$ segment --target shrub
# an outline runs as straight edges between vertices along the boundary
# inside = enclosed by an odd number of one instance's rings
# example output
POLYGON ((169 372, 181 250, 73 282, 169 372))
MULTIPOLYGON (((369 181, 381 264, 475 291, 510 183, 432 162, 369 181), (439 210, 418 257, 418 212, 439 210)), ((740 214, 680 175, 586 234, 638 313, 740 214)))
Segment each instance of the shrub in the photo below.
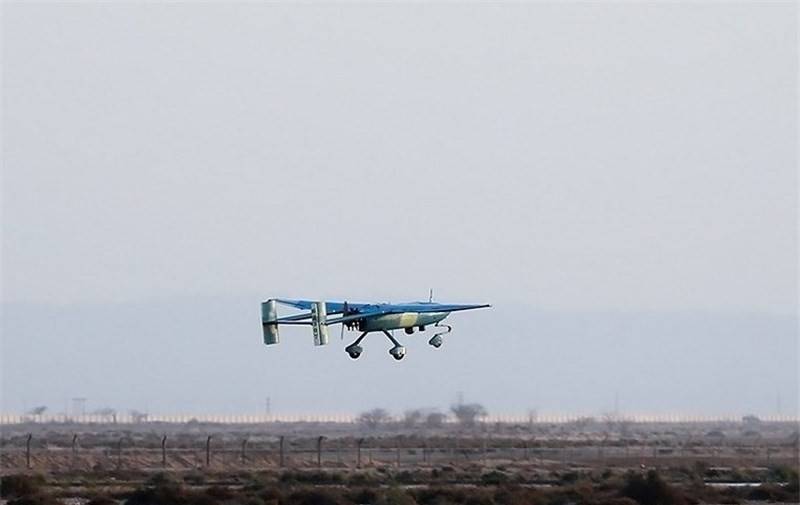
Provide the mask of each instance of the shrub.
POLYGON ((116 505, 119 503, 109 496, 101 495, 93 498, 86 503, 86 505, 116 505))
POLYGON ((0 478, 0 497, 5 498, 11 498, 29 496, 38 494, 45 483, 44 477, 40 475, 26 475, 19 474, 15 475, 10 475, 0 478))
POLYGON ((372 489, 366 488, 362 488, 352 491, 352 490, 347 494, 348 499, 354 503, 361 504, 367 504, 376 503, 379 497, 376 491, 372 489))
POLYGON ((397 488, 391 488, 384 493, 375 503, 378 505, 416 505, 416 502, 411 495, 397 488))
POLYGON ((42 494, 31 494, 33 495, 28 495, 9 501, 7 505, 62 505, 61 501, 50 495, 42 494))
POLYGON ((494 494, 494 502, 500 505, 538 505, 543 503, 544 499, 541 491, 531 488, 527 488, 515 486, 500 486, 494 494))
POLYGON ((792 494, 782 487, 775 484, 764 484, 752 489, 748 495, 747 498, 755 501, 788 502, 793 500, 792 494))
POLYGON ((509 478, 507 474, 495 470, 490 472, 482 474, 481 477, 481 483, 484 485, 499 485, 508 482, 509 478))
POLYGON ((645 477, 637 473, 632 473, 628 474, 626 481, 621 491, 622 495, 632 499, 643 505, 683 505, 685 502, 682 495, 666 482, 661 479, 657 472, 650 470, 645 477))
POLYGON ((313 490, 304 489, 291 493, 288 497, 286 503, 290 505, 342 505, 347 502, 338 494, 332 491, 311 489, 313 490))

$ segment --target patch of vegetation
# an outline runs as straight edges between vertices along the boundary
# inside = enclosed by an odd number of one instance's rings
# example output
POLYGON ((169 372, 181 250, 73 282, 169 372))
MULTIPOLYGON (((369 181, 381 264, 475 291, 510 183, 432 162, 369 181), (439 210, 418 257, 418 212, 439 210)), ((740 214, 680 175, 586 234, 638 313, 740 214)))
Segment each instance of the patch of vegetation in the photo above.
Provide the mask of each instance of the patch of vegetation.
POLYGON ((31 475, 18 474, 14 475, 10 475, 0 478, 0 497, 5 499, 20 498, 35 495, 39 493, 45 485, 46 481, 42 475, 31 475))
POLYGON ((641 505, 684 505, 686 502, 680 491, 664 481, 656 471, 650 470, 645 477, 637 473, 629 473, 625 483, 621 491, 622 496, 633 499, 641 505))

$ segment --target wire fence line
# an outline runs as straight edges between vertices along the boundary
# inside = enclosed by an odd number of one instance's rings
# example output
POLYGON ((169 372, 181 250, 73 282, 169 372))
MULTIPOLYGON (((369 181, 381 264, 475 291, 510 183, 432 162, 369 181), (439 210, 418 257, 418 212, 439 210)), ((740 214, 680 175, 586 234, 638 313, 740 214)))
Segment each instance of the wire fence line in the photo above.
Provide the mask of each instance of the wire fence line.
POLYGON ((543 466, 596 465, 636 466, 641 465, 656 467, 702 461, 715 466, 765 465, 797 462, 797 443, 724 444, 654 443, 625 443, 582 445, 555 445, 552 440, 535 441, 519 439, 495 440, 489 438, 467 440, 456 438, 406 441, 386 439, 328 439, 324 436, 289 440, 287 436, 269 441, 251 441, 247 438, 215 440, 212 435, 196 439, 194 444, 173 446, 166 435, 156 444, 137 444, 131 439, 120 437, 117 443, 82 448, 77 435, 71 438, 71 446, 52 445, 46 438, 27 435, 24 445, 5 445, 0 456, 1 468, 54 469, 102 468, 111 469, 131 469, 256 468, 342 468, 372 466, 417 467, 431 465, 458 465, 479 463, 484 465, 531 464, 543 466))
MULTIPOLYGON (((158 423, 183 424, 191 422, 221 424, 312 423, 331 423, 354 424, 359 423, 359 416, 348 414, 299 414, 291 415, 225 414, 221 415, 207 414, 146 414, 116 413, 111 415, 107 414, 68 415, 60 414, 0 414, 0 425, 12 425, 28 423, 35 423, 120 424, 158 423)), ((621 414, 614 417, 570 414, 538 414, 534 416, 528 415, 495 415, 482 417, 479 422, 485 424, 561 424, 576 423, 589 420, 597 422, 611 421, 637 424, 652 423, 731 423, 742 422, 748 416, 731 415, 639 414, 621 414)), ((767 415, 757 417, 761 421, 800 424, 800 417, 793 415, 767 415)), ((445 416, 442 421, 447 424, 454 424, 458 421, 452 416, 445 416)), ((402 422, 401 416, 388 419, 388 422, 402 422)))

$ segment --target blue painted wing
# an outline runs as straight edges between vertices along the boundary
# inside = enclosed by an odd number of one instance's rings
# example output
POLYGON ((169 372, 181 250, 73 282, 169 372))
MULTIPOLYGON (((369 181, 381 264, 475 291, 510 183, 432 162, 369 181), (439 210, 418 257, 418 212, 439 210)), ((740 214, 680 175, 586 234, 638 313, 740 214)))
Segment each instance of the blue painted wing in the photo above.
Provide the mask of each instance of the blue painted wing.
MULTIPOLYGON (((311 310, 312 305, 316 301, 310 300, 275 299, 276 302, 302 310, 311 310)), ((343 313, 345 302, 325 302, 327 314, 343 313)), ((347 302, 348 310, 360 310, 368 304, 351 303, 347 302)))
MULTIPOLYGON (((375 316, 408 312, 428 313, 439 312, 453 312, 491 307, 489 304, 444 304, 432 302, 384 303, 375 304, 361 303, 353 303, 347 302, 347 314, 344 314, 345 302, 325 302, 327 315, 342 314, 342 317, 327 319, 326 324, 335 324, 348 322, 375 316)), ((282 324, 292 324, 309 325, 310 313, 304 313, 280 318, 277 321, 282 324)), ((310 310, 314 301, 310 300, 275 299, 276 302, 302 310, 310 310)))
POLYGON ((427 313, 440 312, 452 312, 491 307, 487 304, 444 304, 429 302, 412 302, 410 303, 388 304, 362 304, 357 314, 348 315, 343 317, 328 320, 326 324, 337 324, 380 315, 393 314, 409 312, 427 313))
POLYGON ((421 313, 440 312, 452 312, 492 307, 490 304, 443 304, 432 302, 410 302, 412 303, 386 304, 387 311, 383 313, 417 312, 421 313))

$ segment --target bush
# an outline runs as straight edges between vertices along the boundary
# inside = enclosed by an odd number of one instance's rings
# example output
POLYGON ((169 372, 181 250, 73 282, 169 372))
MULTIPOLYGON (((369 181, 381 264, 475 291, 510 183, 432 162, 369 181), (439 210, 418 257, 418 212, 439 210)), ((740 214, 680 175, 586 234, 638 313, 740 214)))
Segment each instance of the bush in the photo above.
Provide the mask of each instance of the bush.
POLYGON ((667 483, 663 481, 657 472, 650 470, 645 477, 637 473, 632 473, 628 474, 626 481, 621 491, 621 494, 636 501, 642 505, 681 505, 686 504, 683 496, 667 483))
POLYGON ((350 491, 347 496, 350 501, 357 504, 367 504, 376 503, 379 497, 376 491, 372 489, 366 488, 361 488, 354 491, 350 491))
POLYGON ((296 491, 289 495, 286 503, 290 505, 344 505, 346 502, 339 494, 332 491, 312 490, 303 489, 303 490, 296 491))
POLYGON ((544 499, 541 491, 531 488, 527 488, 515 486, 500 486, 494 494, 494 502, 500 505, 538 505, 543 503, 544 499))
POLYGON ((792 497, 792 493, 780 486, 775 484, 763 484, 751 490, 747 497, 750 500, 759 501, 782 502, 797 501, 796 497, 792 497))
POLYGON ((500 472, 495 470, 481 475, 481 483, 484 485, 498 485, 503 484, 508 482, 509 478, 507 474, 500 472))
POLYGON ((62 502, 50 495, 42 494, 35 494, 31 495, 28 495, 9 501, 7 505, 62 505, 62 502))
POLYGON ((102 496, 97 496, 88 501, 86 505, 118 505, 118 502, 112 498, 107 496, 101 495, 102 496))
POLYGON ((416 505, 416 502, 411 495, 399 489, 393 488, 388 490, 376 501, 376 505, 416 505))
POLYGON ((17 475, 9 475, 0 479, 0 497, 5 498, 18 498, 38 494, 45 483, 44 477, 40 475, 25 475, 19 474, 17 475))

